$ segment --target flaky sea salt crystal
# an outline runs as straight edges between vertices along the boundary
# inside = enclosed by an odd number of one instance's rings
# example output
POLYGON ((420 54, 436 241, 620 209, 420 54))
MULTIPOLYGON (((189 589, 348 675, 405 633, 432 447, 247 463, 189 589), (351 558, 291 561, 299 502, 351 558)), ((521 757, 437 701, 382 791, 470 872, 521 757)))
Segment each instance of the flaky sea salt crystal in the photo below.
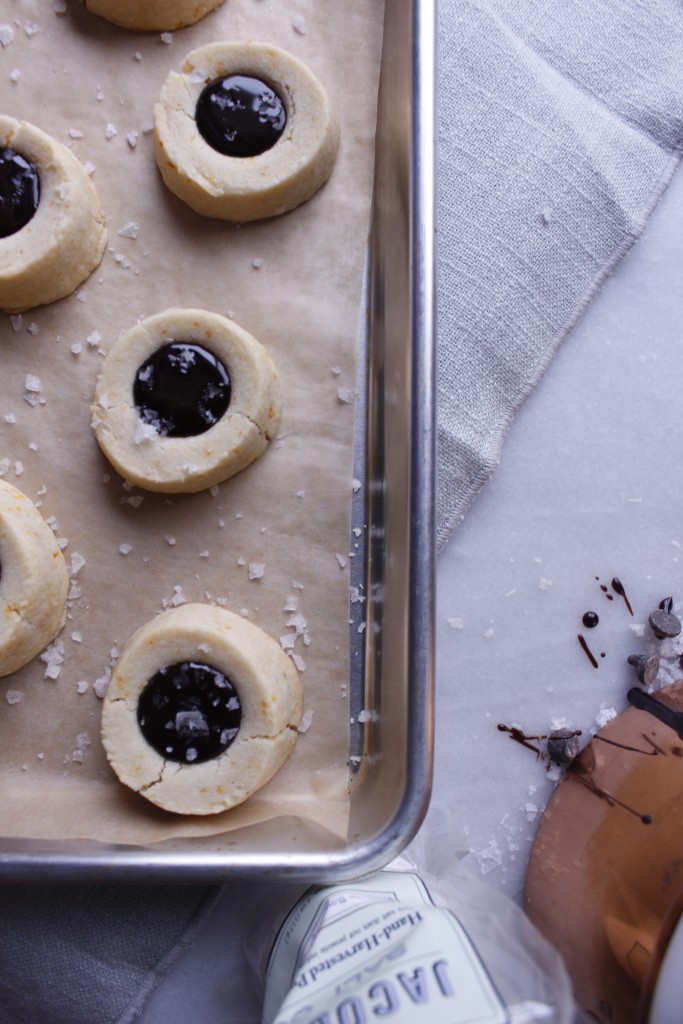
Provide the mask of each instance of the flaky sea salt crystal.
POLYGON ((491 839, 486 847, 479 850, 472 850, 477 860, 483 876, 502 864, 503 859, 501 850, 495 839, 491 839))
POLYGON ((128 555, 133 549, 132 544, 128 543, 121 543, 118 549, 120 554, 124 556, 128 555))
POLYGON ((254 258, 252 261, 252 265, 254 269, 260 270, 263 266, 263 260, 259 258, 254 258))
POLYGON ((107 123, 104 134, 106 140, 110 140, 114 138, 117 134, 117 129, 113 123, 107 123))
POLYGON ((339 566, 342 570, 346 565, 347 560, 345 556, 339 553, 335 553, 335 558, 339 566))
POLYGON ((21 70, 17 67, 15 67, 10 70, 9 76, 11 83, 17 83, 21 76, 21 70))
POLYGON ((296 15, 292 21, 292 26, 294 31, 298 34, 302 36, 306 34, 306 26, 305 17, 302 15, 296 15))
POLYGON ((300 672, 304 672, 306 667, 304 659, 296 653, 292 653, 291 656, 296 668, 300 672))
POLYGON ((307 621, 301 612, 295 611, 289 618, 286 623, 287 626, 296 629, 296 636, 304 636, 307 630, 307 621))
POLYGON ((22 314, 16 315, 10 315, 10 321, 13 329, 16 333, 20 330, 22 322, 22 314))
POLYGON ((16 418, 15 414, 11 413, 6 413, 3 418, 5 423, 11 424, 16 423, 16 418))
POLYGON ((613 708, 601 708, 596 717, 596 722, 599 728, 602 728, 615 718, 617 717, 617 711, 613 708))
POLYGON ((82 694, 88 691, 89 685, 87 681, 83 680, 77 682, 76 687, 78 694, 82 694))
POLYGON ((60 673, 61 667, 64 661, 64 645, 59 639, 50 644, 41 654, 40 659, 45 663, 46 667, 44 674, 44 678, 53 680, 58 678, 60 673))
POLYGON ((167 45, 171 44, 173 40, 173 36, 171 32, 162 32, 160 35, 160 40, 163 44, 167 45))
POLYGON ((354 478, 352 481, 352 492, 357 493, 361 488, 362 485, 360 480, 354 478))
POLYGON ((127 504, 134 508, 138 509, 145 500, 143 495, 131 495, 129 496, 123 496, 119 498, 119 504, 127 504))
POLYGON ((77 735, 75 743, 76 749, 72 752, 71 760, 76 763, 82 763, 84 758, 85 751, 91 744, 91 740, 89 734, 84 732, 77 735))
POLYGON ((5 696, 6 700, 9 705, 13 705, 17 704, 21 701, 23 696, 23 692, 18 690, 12 689, 8 689, 5 696))
POLYGON ((175 546, 177 542, 175 538, 171 535, 166 534, 168 535, 165 535, 165 539, 166 543, 170 546, 175 546))
POLYGON ((0 44, 5 48, 11 44, 14 38, 14 32, 11 26, 5 22, 0 25, 0 44))
POLYGON ((250 562, 248 568, 248 579, 251 580, 259 579, 263 578, 265 571, 265 563, 250 562))
POLYGON ((173 597, 170 599, 169 604, 173 607, 177 607, 185 603, 186 603, 186 598, 182 589, 181 585, 175 585, 173 597))
POLYGON ((68 133, 71 139, 81 139, 84 137, 83 132, 79 129, 75 128, 71 128, 68 133))
POLYGON ((337 390, 337 397, 339 402, 345 404, 349 404, 353 402, 355 395, 354 390, 346 387, 339 387, 337 390))
POLYGON ((132 130, 127 133, 126 138, 128 144, 131 149, 135 149, 137 145, 138 139, 138 133, 136 130, 132 130))
POLYGON ((289 595, 283 607, 283 611, 288 612, 296 612, 298 607, 298 598, 294 595, 289 595))
POLYGON ((70 572, 71 576, 76 576, 85 565, 86 561, 85 557, 77 551, 74 551, 71 556, 70 572))
POLYGON ((98 698, 103 699, 106 693, 111 676, 111 668, 108 667, 103 675, 96 679, 93 684, 93 690, 98 698))
POLYGON ((39 393, 41 389, 41 382, 39 378, 32 374, 27 374, 25 381, 25 388, 27 392, 34 393, 39 393))
POLYGON ((129 221, 118 231, 118 235, 124 237, 132 239, 137 239, 140 231, 140 226, 139 222, 129 221))
POLYGON ((302 734, 307 732, 310 728, 313 718, 313 709, 307 708, 303 713, 297 731, 302 734))
POLYGON ((144 421, 138 417, 136 424, 136 428, 133 440, 135 445, 140 445, 151 442, 159 437, 159 432, 155 424, 144 421))
POLYGON ((24 32, 29 38, 41 31, 40 27, 37 23, 30 21, 26 21, 24 24, 24 32))

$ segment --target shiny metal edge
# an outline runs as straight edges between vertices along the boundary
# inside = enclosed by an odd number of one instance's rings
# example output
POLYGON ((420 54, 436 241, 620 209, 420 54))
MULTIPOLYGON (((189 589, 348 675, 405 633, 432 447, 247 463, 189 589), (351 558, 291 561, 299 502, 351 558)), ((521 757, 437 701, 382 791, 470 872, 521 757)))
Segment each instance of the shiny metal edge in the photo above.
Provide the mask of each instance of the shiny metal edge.
MULTIPOLYGON (((304 854, 282 850, 254 851, 135 847, 90 842, 57 844, 27 840, 0 840, 0 882, 142 882, 217 883, 240 877, 318 882, 344 881, 381 868, 402 851, 418 829, 428 805, 431 790, 433 751, 436 394, 435 387, 435 0, 386 0, 384 45, 378 115, 377 154, 368 276, 368 454, 366 510, 371 538, 367 547, 368 589, 374 576, 382 594, 367 619, 380 627, 386 620, 385 593, 397 589, 387 557, 385 519, 391 496, 391 481, 372 475, 394 445, 386 435, 387 411, 376 408, 378 401, 386 406, 382 379, 377 379, 377 359, 394 358, 391 324, 401 317, 400 334, 405 333, 405 399, 409 408, 406 493, 403 513, 406 586, 403 612, 402 667, 405 672, 406 726, 402 796, 378 830, 338 848, 304 854), (386 243, 389 236, 395 240, 398 228, 406 243, 400 251, 386 243), (402 279, 395 280, 395 256, 405 256, 402 279), (405 295, 405 311, 395 308, 396 295, 405 295)), ((387 681, 382 645, 370 636, 365 649, 365 699, 380 705, 387 681)), ((371 766, 379 755, 371 739, 365 743, 364 757, 371 766)))

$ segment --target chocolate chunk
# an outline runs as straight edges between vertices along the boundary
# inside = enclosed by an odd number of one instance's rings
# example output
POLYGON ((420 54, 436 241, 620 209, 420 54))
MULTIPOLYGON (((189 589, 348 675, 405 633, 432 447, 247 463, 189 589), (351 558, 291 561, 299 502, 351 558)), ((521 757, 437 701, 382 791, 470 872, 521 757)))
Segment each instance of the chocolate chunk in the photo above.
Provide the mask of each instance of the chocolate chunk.
POLYGON ((672 638, 677 636, 681 633, 682 625, 680 619, 675 615, 661 609, 657 609, 650 614, 649 623, 655 635, 659 639, 672 638))
POLYGON ((579 738, 580 732, 565 728, 561 728, 550 733, 547 742, 547 749, 549 757, 557 764, 562 766, 570 764, 578 755, 580 750, 580 745, 579 738))

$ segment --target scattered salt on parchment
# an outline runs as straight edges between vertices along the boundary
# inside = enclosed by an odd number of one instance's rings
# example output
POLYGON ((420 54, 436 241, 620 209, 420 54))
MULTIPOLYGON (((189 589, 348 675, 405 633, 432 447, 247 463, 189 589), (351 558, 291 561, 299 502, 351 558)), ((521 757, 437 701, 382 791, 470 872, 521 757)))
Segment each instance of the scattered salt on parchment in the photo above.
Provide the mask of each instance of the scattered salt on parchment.
POLYGON ((98 698, 103 699, 106 693, 111 676, 111 668, 108 667, 105 671, 104 674, 96 679, 93 684, 93 690, 98 698))
POLYGON ((129 221, 118 231, 118 235, 126 238, 137 239, 140 231, 140 226, 139 222, 129 221))
POLYGON ((58 678, 64 661, 64 645, 60 640, 56 640, 51 644, 41 653, 40 658, 46 665, 44 676, 45 679, 53 680, 58 678))
POLYGON ((72 754, 71 760, 76 763, 82 763, 84 758, 85 751, 92 742, 88 733, 84 732, 77 735, 75 743, 76 748, 72 754))
POLYGON ((302 734, 307 732, 312 724, 313 714, 313 709, 307 708, 303 713, 297 731, 302 734))

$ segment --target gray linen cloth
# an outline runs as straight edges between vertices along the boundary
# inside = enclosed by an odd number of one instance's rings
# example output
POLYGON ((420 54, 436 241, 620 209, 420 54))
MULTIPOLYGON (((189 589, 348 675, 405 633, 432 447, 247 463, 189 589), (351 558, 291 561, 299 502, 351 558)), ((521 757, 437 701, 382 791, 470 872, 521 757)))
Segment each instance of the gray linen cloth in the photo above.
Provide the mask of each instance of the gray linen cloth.
POLYGON ((438 337, 438 542, 441 547, 499 461, 504 436, 515 412, 538 383, 556 350, 601 282, 642 231, 652 209, 678 164, 683 142, 683 8, 677 0, 442 0, 439 13, 438 139, 439 143, 438 337))
MULTIPOLYGON (((602 280, 641 232, 649 214, 676 167, 683 138, 683 11, 678 0, 442 0, 439 12, 438 140, 439 148, 438 331, 439 335, 438 540, 443 544, 498 461, 505 433, 515 411, 536 385, 560 343, 602 280)), ((25 886, 0 889, 0 1024, 123 1024, 131 1019, 174 955, 190 938, 212 895, 211 890, 25 886)), ((226 971, 247 968, 226 961, 226 971)))

